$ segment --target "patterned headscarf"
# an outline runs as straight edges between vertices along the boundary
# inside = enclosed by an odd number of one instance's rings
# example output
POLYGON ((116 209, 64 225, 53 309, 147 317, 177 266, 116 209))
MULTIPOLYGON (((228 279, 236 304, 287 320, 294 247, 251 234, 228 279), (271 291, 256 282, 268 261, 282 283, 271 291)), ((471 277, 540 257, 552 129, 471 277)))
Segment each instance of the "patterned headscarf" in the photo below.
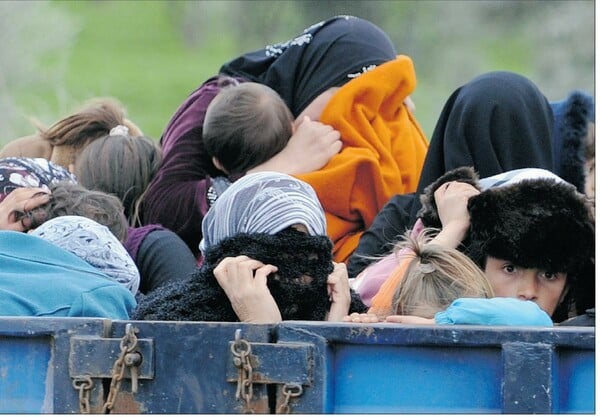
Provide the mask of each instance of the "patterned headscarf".
POLYGON ((0 202, 12 191, 17 188, 32 187, 48 187, 53 183, 64 181, 73 183, 77 183, 76 177, 63 167, 53 163, 43 158, 9 157, 0 159, 0 202))
POLYGON ((307 227, 309 235, 326 235, 326 222, 323 209, 312 187, 306 183, 286 174, 274 172, 262 172, 247 175, 233 183, 217 200, 207 213, 202 224, 203 239, 200 244, 200 249, 202 253, 211 247, 219 243, 224 239, 240 233, 262 233, 275 234, 295 224, 302 224, 307 227))
POLYGON ((394 46, 387 34, 374 24, 366 20, 352 16, 336 16, 308 27, 295 38, 278 44, 268 45, 264 48, 241 56, 223 65, 219 71, 227 75, 240 77, 267 85, 278 92, 296 118, 319 94, 332 87, 338 87, 378 65, 395 59, 397 54, 394 46))
POLYGON ((135 295, 138 291, 140 280, 140 274, 134 262, 123 246, 111 232, 108 228, 88 218, 79 216, 59 216, 45 222, 40 226, 30 232, 32 234, 48 241, 76 255, 105 274, 113 280, 123 285, 135 295))

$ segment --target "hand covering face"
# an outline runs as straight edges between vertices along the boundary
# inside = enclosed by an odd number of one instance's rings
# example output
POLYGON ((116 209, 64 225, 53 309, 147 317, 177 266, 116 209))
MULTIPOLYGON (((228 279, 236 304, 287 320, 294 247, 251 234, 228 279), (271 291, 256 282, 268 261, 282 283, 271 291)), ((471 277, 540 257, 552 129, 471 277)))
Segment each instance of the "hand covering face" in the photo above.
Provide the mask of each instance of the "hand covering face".
POLYGON ((288 175, 274 172, 262 172, 247 175, 232 184, 216 201, 204 218, 202 225, 203 238, 200 244, 200 248, 203 253, 226 238, 241 233, 263 233, 274 234, 296 224, 302 224, 307 228, 308 234, 314 236, 321 235, 326 236, 325 214, 313 189, 306 183, 288 175))
POLYGON ((352 16, 337 16, 308 27, 295 38, 278 44, 268 45, 264 48, 241 56, 223 65, 219 71, 227 75, 240 77, 267 85, 277 91, 288 106, 295 118, 320 94, 331 87, 339 87, 359 75, 382 63, 395 59, 397 54, 393 44, 385 32, 369 21, 352 16))
POLYGON ((30 233, 54 244, 76 255, 105 274, 113 280, 123 285, 135 295, 138 291, 140 280, 139 272, 134 262, 123 246, 108 228, 88 218, 79 216, 59 216, 45 222, 30 233))

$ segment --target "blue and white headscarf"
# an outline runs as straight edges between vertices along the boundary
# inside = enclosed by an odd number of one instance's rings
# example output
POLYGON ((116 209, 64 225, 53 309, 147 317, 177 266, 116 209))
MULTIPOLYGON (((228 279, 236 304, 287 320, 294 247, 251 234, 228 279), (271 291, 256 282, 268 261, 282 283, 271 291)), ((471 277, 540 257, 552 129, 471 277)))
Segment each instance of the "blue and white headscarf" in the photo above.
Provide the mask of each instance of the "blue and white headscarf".
POLYGON ((326 221, 323 209, 313 188, 308 184, 289 175, 275 172, 262 172, 247 175, 233 183, 216 201, 204 218, 202 225, 203 238, 200 244, 201 253, 225 239, 240 233, 264 233, 275 234, 295 224, 301 224, 307 227, 309 235, 326 235, 326 221))
POLYGON ((479 180, 479 185, 483 191, 490 188, 494 188, 516 184, 524 180, 545 179, 553 180, 558 183, 566 183, 563 179, 554 173, 544 169, 538 168, 524 168, 507 171, 493 176, 484 178, 479 180))
POLYGON ((79 216, 59 216, 45 222, 30 233, 54 244, 72 253, 98 269, 110 278, 124 286, 135 295, 138 290, 140 282, 140 274, 133 260, 124 247, 108 228, 88 218, 79 216))

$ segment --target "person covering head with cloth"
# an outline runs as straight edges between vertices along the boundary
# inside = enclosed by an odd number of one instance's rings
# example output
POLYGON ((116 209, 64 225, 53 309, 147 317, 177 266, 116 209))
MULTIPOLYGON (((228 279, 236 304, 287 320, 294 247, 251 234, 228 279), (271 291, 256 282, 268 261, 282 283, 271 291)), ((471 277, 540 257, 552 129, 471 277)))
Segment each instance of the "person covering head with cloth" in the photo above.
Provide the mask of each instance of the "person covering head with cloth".
POLYGON ((447 100, 440 114, 431 139, 416 192, 392 197, 374 221, 372 226, 363 236, 357 249, 347 265, 351 276, 356 276, 372 262, 372 257, 387 254, 391 249, 389 242, 395 240, 414 225, 421 205, 419 197, 427 186, 452 169, 464 166, 472 166, 481 178, 520 168, 541 168, 554 172, 552 143, 553 113, 549 102, 537 86, 529 79, 519 74, 506 71, 494 71, 480 75, 454 91, 447 100))
POLYGON ((221 77, 211 78, 190 95, 172 118, 161 139, 164 161, 144 200, 144 218, 149 222, 157 222, 176 231, 195 252, 202 235, 200 223, 214 200, 207 197, 219 193, 212 179, 227 175, 215 167, 201 143, 202 125, 208 105, 220 90, 220 81, 225 75, 241 82, 251 81, 267 85, 277 92, 287 104, 295 119, 295 131, 284 149, 266 162, 245 172, 276 171, 296 176, 312 185, 325 209, 329 235, 334 241, 335 261, 343 261, 351 253, 361 231, 370 222, 384 202, 394 193, 414 191, 427 145, 425 137, 404 103, 414 89, 416 81, 411 60, 404 56, 398 56, 388 36, 371 22, 353 16, 337 16, 311 26, 293 39, 242 55, 223 65, 220 70, 221 77), (384 70, 369 78, 371 71, 386 66, 384 70), (355 116, 352 109, 365 108, 355 116), (332 161, 344 145, 340 158, 332 161), (340 190, 330 195, 332 185, 340 190), (330 99, 335 96, 337 104, 331 104, 330 99))
POLYGON ((238 321, 261 323, 285 320, 341 320, 350 311, 364 312, 367 308, 350 289, 344 265, 332 262, 331 242, 327 236, 323 210, 312 188, 307 184, 289 175, 273 172, 262 172, 247 175, 230 186, 207 213, 203 223, 204 237, 202 241, 203 265, 187 282, 168 284, 150 293, 141 302, 135 314, 135 319, 152 320, 238 321))
POLYGON ((427 140, 405 102, 416 87, 416 78, 411 58, 398 55, 389 37, 379 28, 366 20, 351 16, 338 16, 309 27, 294 39, 244 55, 223 66, 220 72, 233 76, 239 76, 268 85, 279 93, 290 108, 297 121, 302 120, 305 115, 329 125, 340 132, 343 148, 323 168, 310 172, 293 173, 312 185, 324 207, 327 216, 328 232, 334 243, 334 256, 337 262, 345 262, 353 252, 364 229, 369 227, 375 216, 393 195, 415 191, 427 147, 427 140))

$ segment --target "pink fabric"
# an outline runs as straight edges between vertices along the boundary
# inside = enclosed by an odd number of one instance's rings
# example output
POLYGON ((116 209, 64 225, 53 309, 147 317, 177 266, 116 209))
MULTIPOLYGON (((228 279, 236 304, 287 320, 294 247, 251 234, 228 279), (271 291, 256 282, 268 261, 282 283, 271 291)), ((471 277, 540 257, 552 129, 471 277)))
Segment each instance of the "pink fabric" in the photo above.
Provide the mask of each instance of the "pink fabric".
MULTIPOLYGON (((380 288, 390 275, 395 268, 399 265, 399 260, 403 254, 407 253, 409 250, 394 251, 380 260, 366 268, 357 278, 360 282, 356 290, 367 307, 371 307, 372 298, 376 295, 380 288)), ((411 237, 416 237, 424 228, 423 222, 418 218, 411 232, 411 237)))

